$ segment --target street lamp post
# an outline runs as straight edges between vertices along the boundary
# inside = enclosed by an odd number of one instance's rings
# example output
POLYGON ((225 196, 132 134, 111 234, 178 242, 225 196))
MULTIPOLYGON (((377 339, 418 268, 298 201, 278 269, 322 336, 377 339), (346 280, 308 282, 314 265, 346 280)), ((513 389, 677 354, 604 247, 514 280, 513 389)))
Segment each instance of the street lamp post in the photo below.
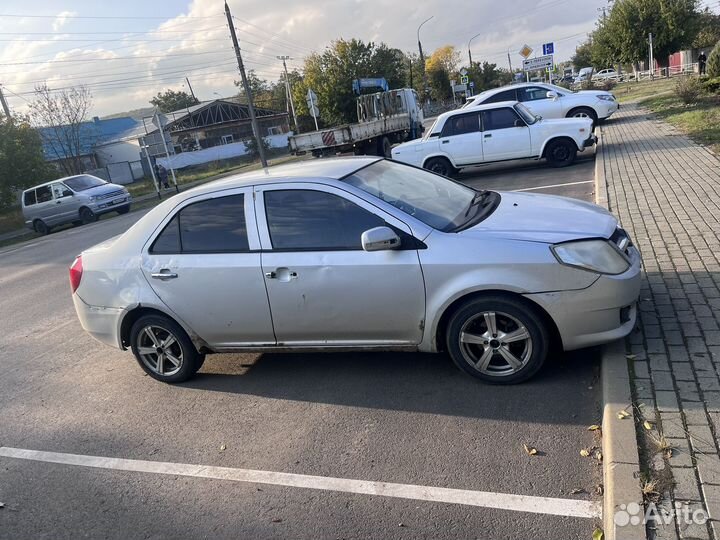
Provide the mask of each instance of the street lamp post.
POLYGON ((471 53, 470 45, 473 39, 480 36, 482 32, 477 34, 470 38, 468 42, 468 51, 469 63, 469 67, 472 68, 472 62, 473 64, 471 53))
POLYGON ((433 15, 425 20, 418 26, 417 31, 417 36, 419 52, 421 67, 422 67, 423 81, 423 91, 424 97, 426 97, 427 91, 427 80, 425 68, 425 62, 421 43, 420 38, 420 28, 434 17, 433 15))

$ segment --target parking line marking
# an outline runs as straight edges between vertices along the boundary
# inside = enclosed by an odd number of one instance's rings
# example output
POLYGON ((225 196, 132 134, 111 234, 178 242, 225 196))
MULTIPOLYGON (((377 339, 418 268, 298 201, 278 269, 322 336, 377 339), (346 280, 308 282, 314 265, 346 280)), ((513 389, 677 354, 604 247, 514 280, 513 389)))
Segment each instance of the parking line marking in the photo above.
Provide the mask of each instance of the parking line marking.
POLYGON ((568 186, 579 185, 584 184, 595 183, 594 179, 589 181, 582 181, 551 185, 531 187, 532 188, 526 188, 514 190, 511 191, 518 192, 531 191, 552 188, 568 186))
POLYGON ((0 447, 0 457, 4 457, 68 465, 124 471, 152 473, 284 486, 398 498, 481 507, 523 512, 561 516, 600 519, 602 514, 600 503, 591 501, 520 495, 426 486, 328 477, 236 468, 104 457, 0 447))

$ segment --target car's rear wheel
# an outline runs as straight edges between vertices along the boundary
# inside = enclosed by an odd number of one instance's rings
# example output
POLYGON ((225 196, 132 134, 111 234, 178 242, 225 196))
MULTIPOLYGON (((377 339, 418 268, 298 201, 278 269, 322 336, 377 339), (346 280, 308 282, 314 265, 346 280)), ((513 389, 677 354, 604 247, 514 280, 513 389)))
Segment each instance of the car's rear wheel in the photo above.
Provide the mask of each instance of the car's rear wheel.
POLYGON ((545 150, 545 157, 550 165, 557 168, 571 165, 575 160, 577 152, 577 148, 574 142, 566 139, 549 141, 545 150))
POLYGON ((193 377, 204 361, 204 355, 199 354, 183 329, 174 321, 167 317, 152 314, 140 317, 133 325, 130 332, 130 340, 132 351, 143 370, 149 375, 157 380, 168 383, 176 383, 183 382, 193 377))
POLYGON ((49 234, 50 230, 50 229, 44 221, 38 219, 33 222, 33 227, 34 229, 38 234, 45 235, 49 234))
POLYGON ((542 318, 528 305, 509 296, 494 295, 473 299, 460 306, 450 318, 447 328, 446 336, 447 348, 455 364, 463 371, 486 382, 501 384, 511 384, 525 381, 537 373, 546 359, 549 347, 549 333, 542 318))
POLYGON ((592 108, 586 107, 578 107, 568 112, 567 117, 580 118, 590 118, 595 124, 597 121, 597 114, 592 108))
POLYGON ((449 177, 453 176, 456 172, 455 168, 452 165, 448 159, 441 157, 435 157, 437 158, 432 158, 426 161, 423 168, 444 176, 449 177))
POLYGON ((79 215, 83 224, 88 224, 97 221, 98 217, 93 211, 86 207, 84 207, 80 210, 79 215))

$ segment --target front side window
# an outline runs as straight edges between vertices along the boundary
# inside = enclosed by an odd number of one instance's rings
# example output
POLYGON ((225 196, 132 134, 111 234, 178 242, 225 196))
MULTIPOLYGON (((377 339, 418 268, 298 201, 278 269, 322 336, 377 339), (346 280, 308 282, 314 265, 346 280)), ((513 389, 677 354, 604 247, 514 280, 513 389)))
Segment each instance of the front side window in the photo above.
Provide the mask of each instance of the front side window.
POLYGON ((443 127, 441 136, 444 137, 478 132, 480 131, 479 118, 479 113, 470 113, 461 115, 453 116, 448 119, 443 127))
POLYGON ((452 230, 465 220, 467 212, 477 192, 469 188, 428 171, 383 160, 361 169, 343 179, 347 183, 376 197, 438 230, 452 230))
POLYGON ((55 199, 58 199, 72 195, 72 192, 63 184, 59 182, 52 184, 52 188, 53 194, 55 199))
POLYGON ((547 99, 547 92, 549 91, 544 88, 538 87, 526 87, 520 89, 518 93, 519 101, 524 102, 535 101, 545 99, 547 99))
POLYGON ((244 196, 241 194, 210 199, 191 204, 180 210, 154 242, 151 248, 151 253, 224 253, 247 252, 249 248, 244 209, 244 196))
POLYGON ((52 196, 51 187, 48 185, 36 188, 36 195, 38 203, 48 202, 52 200, 52 196))
POLYGON ((342 197, 325 192, 310 190, 274 190, 264 192, 265 209, 268 227, 273 248, 277 250, 362 250, 361 237, 363 231, 386 224, 384 220, 342 197))
POLYGON ((512 108, 502 108, 483 111, 483 123, 484 131, 488 131, 512 128, 515 127, 515 121, 519 119, 517 114, 512 108))

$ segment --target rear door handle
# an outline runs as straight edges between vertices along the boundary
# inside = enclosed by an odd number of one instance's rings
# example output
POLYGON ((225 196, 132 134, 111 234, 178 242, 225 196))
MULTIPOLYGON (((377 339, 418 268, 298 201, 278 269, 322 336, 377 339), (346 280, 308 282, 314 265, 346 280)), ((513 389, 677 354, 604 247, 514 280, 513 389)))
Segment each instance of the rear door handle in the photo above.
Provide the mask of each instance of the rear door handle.
POLYGON ((492 136, 492 134, 486 134, 485 133, 484 138, 491 138, 492 136))
POLYGON ((163 269, 158 272, 154 273, 151 273, 151 277, 156 279, 165 280, 170 279, 174 279, 178 277, 178 274, 170 271, 166 269, 163 269))

